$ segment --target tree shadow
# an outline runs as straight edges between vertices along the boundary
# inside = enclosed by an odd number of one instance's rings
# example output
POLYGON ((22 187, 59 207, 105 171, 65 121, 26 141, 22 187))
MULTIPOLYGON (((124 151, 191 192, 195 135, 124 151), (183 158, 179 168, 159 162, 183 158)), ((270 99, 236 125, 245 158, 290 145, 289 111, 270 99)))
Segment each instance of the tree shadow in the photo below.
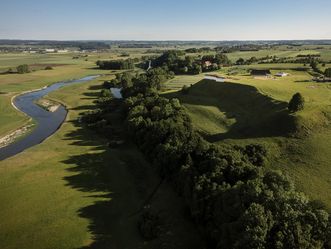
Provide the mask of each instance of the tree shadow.
MULTIPOLYGON (((101 84, 99 85, 93 85, 89 86, 89 88, 87 89, 92 90, 102 90, 104 88, 101 84)), ((102 82, 104 81, 100 80, 98 81, 102 82)))
POLYGON ((96 98, 100 96, 100 92, 98 91, 96 92, 87 92, 82 94, 85 96, 92 97, 96 98))
POLYGON ((174 246, 168 248, 190 248, 194 249, 202 248, 203 240, 189 216, 184 201, 174 193, 171 187, 165 183, 161 185, 162 181, 158 178, 140 153, 136 151, 134 145, 128 142, 115 148, 110 148, 105 144, 100 143, 102 139, 86 129, 78 128, 77 130, 69 133, 65 139, 71 141, 70 145, 81 146, 87 146, 91 148, 87 153, 71 156, 63 162, 69 166, 68 170, 71 174, 64 178, 68 186, 86 194, 84 198, 94 199, 77 211, 79 216, 89 221, 88 229, 92 235, 92 244, 76 249, 104 249, 109 248, 120 249, 125 248, 130 249, 143 248, 158 249, 163 243, 168 243, 174 246), (164 232, 160 238, 150 241, 145 241, 141 236, 138 229, 138 222, 145 205, 152 205, 159 213, 164 223, 164 232))
MULTIPOLYGON (((77 119, 68 120, 75 128, 68 132, 63 139, 68 141, 69 145, 86 147, 76 154, 70 156, 62 162, 67 165, 68 176, 64 177, 67 186, 83 193, 87 203, 77 211, 79 216, 89 221, 88 229, 92 236, 91 244, 76 249, 102 249, 111 248, 115 249, 160 248, 162 243, 171 241, 177 244, 171 248, 202 248, 203 241, 197 229, 190 218, 186 216, 185 202, 173 192, 172 188, 166 184, 160 184, 160 179, 151 166, 145 160, 134 144, 126 139, 126 131, 123 125, 122 117, 118 107, 119 101, 114 99, 114 110, 106 115, 112 126, 101 134, 89 129, 77 119), (150 204, 159 211, 161 216, 166 223, 164 232, 161 238, 146 242, 141 236, 138 229, 138 221, 145 204, 150 204), (109 141, 120 141, 124 143, 109 146, 109 141)), ((89 105, 73 107, 73 109, 82 111, 90 109, 89 105)), ((94 96, 93 92, 87 92, 84 96, 94 96)), ((89 88, 89 90, 99 90, 96 88, 89 88)), ((90 101, 95 98, 89 97, 90 101)))
MULTIPOLYGON (((143 241, 138 232, 137 225, 139 214, 132 216, 128 215, 136 212, 142 204, 138 195, 132 196, 134 187, 131 174, 127 171, 128 164, 123 159, 128 160, 126 147, 124 144, 122 148, 110 149, 106 141, 101 138, 93 132, 79 126, 76 130, 67 134, 65 139, 71 141, 70 145, 91 147, 87 153, 71 156, 62 163, 69 165, 68 171, 72 173, 64 178, 68 186, 82 192, 88 193, 87 198, 95 198, 94 202, 78 210, 79 216, 88 219, 90 223, 88 228, 93 236, 93 243, 80 249, 95 248, 132 248, 143 243, 143 241), (131 241, 127 241, 124 237, 128 233, 131 241)), ((130 161, 130 164, 136 164, 139 168, 140 161, 130 161)), ((76 126, 82 125, 75 121, 76 126)))
POLYGON ((300 83, 314 83, 314 81, 312 80, 295 80, 295 82, 300 83))
POLYGON ((94 110, 98 108, 98 106, 94 104, 90 104, 92 105, 84 105, 71 108, 69 109, 74 110, 83 110, 81 111, 86 110, 94 110))
POLYGON ((293 131, 294 127, 293 116, 289 115, 287 108, 287 102, 277 101, 266 95, 261 94, 255 87, 237 83, 219 82, 208 80, 201 80, 190 88, 188 94, 174 93, 166 94, 167 97, 176 97, 180 99, 182 103, 191 105, 202 106, 212 106, 216 107, 225 115, 226 119, 231 119, 236 122, 229 126, 227 131, 223 133, 203 135, 208 141, 213 142, 225 139, 239 139, 282 136, 287 136, 293 131))

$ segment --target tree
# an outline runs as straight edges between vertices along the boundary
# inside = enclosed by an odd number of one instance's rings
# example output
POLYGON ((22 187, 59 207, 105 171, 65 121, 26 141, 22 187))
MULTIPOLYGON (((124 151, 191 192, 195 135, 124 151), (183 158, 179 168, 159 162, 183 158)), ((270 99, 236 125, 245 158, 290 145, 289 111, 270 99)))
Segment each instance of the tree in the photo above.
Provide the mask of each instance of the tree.
POLYGON ((217 64, 220 65, 227 65, 225 66, 231 65, 231 61, 229 59, 225 54, 221 53, 220 54, 216 54, 214 60, 213 58, 212 62, 217 64))
POLYGON ((130 59, 124 60, 116 60, 104 61, 100 60, 96 62, 96 64, 100 69, 107 70, 121 70, 134 69, 134 60, 129 58, 130 59))
POLYGON ((300 93, 295 93, 292 97, 292 98, 289 103, 288 108, 291 112, 296 112, 302 110, 303 110, 305 101, 303 97, 300 93))
POLYGON ((310 62, 310 64, 311 68, 315 71, 316 70, 318 65, 318 61, 313 58, 312 58, 310 62))
POLYGON ((262 249, 266 248, 267 235, 272 226, 273 221, 272 220, 272 215, 270 211, 266 212, 263 206, 256 203, 252 203, 249 208, 245 211, 243 215, 240 219, 240 225, 242 226, 242 230, 239 234, 238 238, 235 244, 235 248, 247 248, 247 249, 251 248, 262 249))
POLYGON ((200 65, 196 64, 194 64, 191 72, 193 73, 191 74, 200 74, 202 71, 202 67, 200 65))
POLYGON ((331 68, 327 68, 324 73, 325 77, 331 77, 331 68))
POLYGON ((236 62, 236 65, 244 65, 245 64, 245 60, 243 58, 239 58, 236 62))
POLYGON ((19 65, 17 68, 17 72, 20 74, 29 73, 30 71, 29 66, 26 64, 21 64, 23 65, 19 65))

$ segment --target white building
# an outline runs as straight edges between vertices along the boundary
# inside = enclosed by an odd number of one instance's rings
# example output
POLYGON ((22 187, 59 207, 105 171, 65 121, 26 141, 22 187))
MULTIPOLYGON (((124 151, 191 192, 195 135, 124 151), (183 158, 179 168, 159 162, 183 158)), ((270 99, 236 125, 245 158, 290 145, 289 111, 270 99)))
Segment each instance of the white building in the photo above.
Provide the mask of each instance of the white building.
POLYGON ((283 72, 279 72, 275 74, 275 76, 280 77, 284 77, 290 75, 287 73, 283 72))

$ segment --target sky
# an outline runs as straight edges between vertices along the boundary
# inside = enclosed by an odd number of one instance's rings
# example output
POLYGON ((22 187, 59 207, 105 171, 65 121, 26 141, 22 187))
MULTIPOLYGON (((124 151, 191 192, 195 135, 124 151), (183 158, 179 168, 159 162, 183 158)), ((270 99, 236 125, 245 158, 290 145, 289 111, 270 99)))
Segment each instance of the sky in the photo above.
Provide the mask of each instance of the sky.
POLYGON ((1 0, 0 7, 0 39, 24 39, 77 40, 222 40, 280 40, 303 39, 331 39, 331 0, 139 0, 11 0, 1 0))

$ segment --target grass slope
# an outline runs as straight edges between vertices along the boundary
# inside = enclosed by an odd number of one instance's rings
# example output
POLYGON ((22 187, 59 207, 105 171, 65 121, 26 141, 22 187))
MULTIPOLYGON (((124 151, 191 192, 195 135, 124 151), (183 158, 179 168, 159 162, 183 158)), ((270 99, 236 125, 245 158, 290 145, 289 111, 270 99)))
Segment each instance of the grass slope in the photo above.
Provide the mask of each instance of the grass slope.
POLYGON ((331 197, 326 190, 331 189, 330 179, 331 175, 330 164, 331 156, 329 152, 331 137, 330 121, 331 91, 330 84, 320 84, 311 82, 311 77, 306 73, 287 69, 291 76, 278 79, 255 79, 245 73, 232 76, 229 82, 224 83, 205 80, 199 81, 191 87, 188 95, 177 93, 168 93, 168 97, 178 97, 187 109, 196 128, 210 141, 220 144, 238 144, 259 143, 263 144, 268 148, 269 154, 268 166, 287 172, 296 182, 298 187, 314 199, 321 199, 331 210, 331 197), (301 92, 306 100, 305 110, 294 115, 288 115, 286 108, 287 102, 295 92, 301 92), (298 138, 288 136, 288 132, 294 128, 297 132, 298 138))

